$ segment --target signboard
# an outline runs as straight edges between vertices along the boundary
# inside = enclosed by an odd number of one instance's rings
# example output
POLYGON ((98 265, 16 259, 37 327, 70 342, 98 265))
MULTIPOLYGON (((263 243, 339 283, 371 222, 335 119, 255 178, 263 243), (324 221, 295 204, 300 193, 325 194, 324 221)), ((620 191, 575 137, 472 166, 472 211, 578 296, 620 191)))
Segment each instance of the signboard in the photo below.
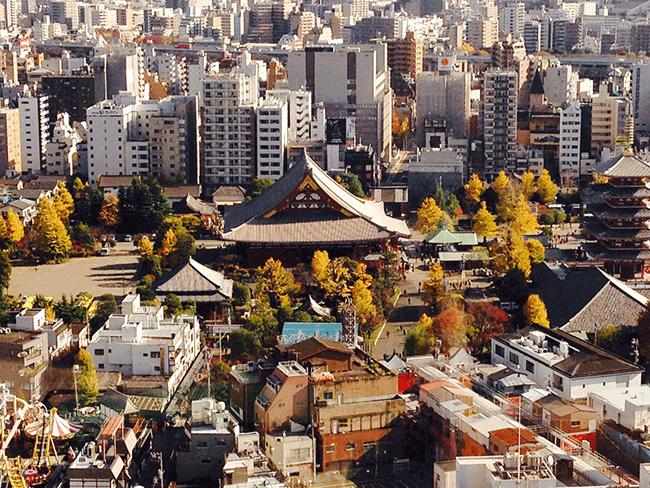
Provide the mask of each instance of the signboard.
POLYGON ((438 70, 441 71, 451 71, 455 62, 454 58, 450 56, 441 56, 438 61, 438 70))
POLYGON ((329 119, 328 117, 326 125, 326 144, 345 144, 347 137, 347 121, 345 118, 329 119))

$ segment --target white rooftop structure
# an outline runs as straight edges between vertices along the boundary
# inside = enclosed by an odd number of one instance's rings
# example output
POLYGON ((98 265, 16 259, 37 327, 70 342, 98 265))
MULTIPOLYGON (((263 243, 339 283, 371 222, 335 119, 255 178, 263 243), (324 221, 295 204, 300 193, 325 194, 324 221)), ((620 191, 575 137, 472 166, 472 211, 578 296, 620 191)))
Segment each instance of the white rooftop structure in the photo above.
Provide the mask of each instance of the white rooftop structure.
POLYGON ((637 387, 606 389, 596 392, 589 393, 589 406, 595 409, 599 420, 605 420, 610 419, 631 430, 642 430, 646 432, 650 431, 650 385, 645 384, 637 387))

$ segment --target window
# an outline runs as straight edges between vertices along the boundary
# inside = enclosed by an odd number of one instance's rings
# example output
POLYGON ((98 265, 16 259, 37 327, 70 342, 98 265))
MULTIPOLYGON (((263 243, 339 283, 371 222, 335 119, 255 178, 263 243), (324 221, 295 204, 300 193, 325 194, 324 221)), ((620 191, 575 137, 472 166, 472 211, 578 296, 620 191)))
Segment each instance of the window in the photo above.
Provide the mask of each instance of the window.
POLYGON ((535 370, 534 365, 531 361, 526 360, 526 371, 527 371, 534 374, 535 370))
POLYGON ((104 367, 105 367, 103 363, 99 363, 98 365, 98 369, 104 369, 104 367))
POLYGON ((103 356, 105 352, 104 349, 96 349, 95 351, 95 355, 98 356, 103 356))
POLYGON ((505 351, 503 346, 497 345, 495 347, 495 354, 503 358, 505 357, 505 351))
POLYGON ((143 353, 143 357, 148 357, 148 353, 143 353))
POLYGON ((329 453, 333 453, 335 451, 335 447, 333 444, 326 447, 326 452, 329 453))
POLYGON ((160 352, 158 351, 152 351, 151 354, 151 358, 160 358, 160 352))
POLYGON ((329 400, 333 399, 333 393, 331 392, 326 392, 323 394, 324 398, 324 399, 329 400))
POLYGON ((346 450, 350 451, 355 449, 355 444, 353 443, 347 443, 346 448, 346 450))
POLYGON ((513 352, 510 352, 509 355, 509 360, 512 364, 519 365, 519 356, 513 352))
POLYGON ((580 421, 571 421, 571 427, 575 428, 576 427, 580 427, 581 423, 580 421))

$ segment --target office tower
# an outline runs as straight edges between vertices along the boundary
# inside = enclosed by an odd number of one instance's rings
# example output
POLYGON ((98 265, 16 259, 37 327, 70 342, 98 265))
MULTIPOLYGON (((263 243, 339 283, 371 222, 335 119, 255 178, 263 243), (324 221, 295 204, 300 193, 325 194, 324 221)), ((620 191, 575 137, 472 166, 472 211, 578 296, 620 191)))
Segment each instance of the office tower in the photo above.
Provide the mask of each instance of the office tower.
POLYGON ((524 23, 524 42, 527 54, 533 54, 541 50, 541 26, 540 22, 534 20, 524 23))

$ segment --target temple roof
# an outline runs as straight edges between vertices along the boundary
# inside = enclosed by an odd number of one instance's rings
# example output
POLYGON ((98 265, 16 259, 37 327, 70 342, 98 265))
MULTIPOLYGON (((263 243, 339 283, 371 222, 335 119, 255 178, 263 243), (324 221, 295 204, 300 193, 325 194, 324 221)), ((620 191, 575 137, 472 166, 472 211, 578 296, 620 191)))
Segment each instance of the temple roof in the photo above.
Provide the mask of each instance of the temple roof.
POLYGON ((588 203, 587 206, 588 210, 598 217, 605 218, 620 218, 624 219, 641 218, 650 219, 650 209, 643 207, 614 207, 604 203, 588 203))
POLYGON ((387 216, 382 203, 355 197, 319 167, 303 152, 301 158, 277 181, 263 193, 252 201, 226 209, 222 239, 239 242, 290 243, 350 243, 388 238, 394 236, 408 237, 411 233, 404 221, 387 216))
POLYGON ((583 248, 589 255, 595 259, 603 261, 650 261, 650 250, 645 248, 637 250, 630 249, 618 250, 613 250, 609 249, 598 242, 588 242, 583 244, 583 248))
POLYGON ((199 302, 210 302, 223 301, 232 298, 233 281, 225 278, 223 274, 207 267, 190 258, 188 262, 179 265, 159 278, 152 286, 158 295, 175 294, 182 300, 193 300, 199 302))
POLYGON ((611 229, 595 218, 588 219, 583 219, 582 223, 588 233, 595 237, 601 239, 639 239, 650 240, 650 229, 645 227, 640 229, 611 229))
POLYGON ((593 172, 606 176, 613 177, 650 177, 650 164, 646 161, 634 155, 624 154, 608 160, 600 162, 592 167, 593 172))
POLYGON ((650 189, 646 187, 621 187, 611 186, 609 190, 605 191, 604 194, 606 197, 629 198, 650 198, 650 189))

